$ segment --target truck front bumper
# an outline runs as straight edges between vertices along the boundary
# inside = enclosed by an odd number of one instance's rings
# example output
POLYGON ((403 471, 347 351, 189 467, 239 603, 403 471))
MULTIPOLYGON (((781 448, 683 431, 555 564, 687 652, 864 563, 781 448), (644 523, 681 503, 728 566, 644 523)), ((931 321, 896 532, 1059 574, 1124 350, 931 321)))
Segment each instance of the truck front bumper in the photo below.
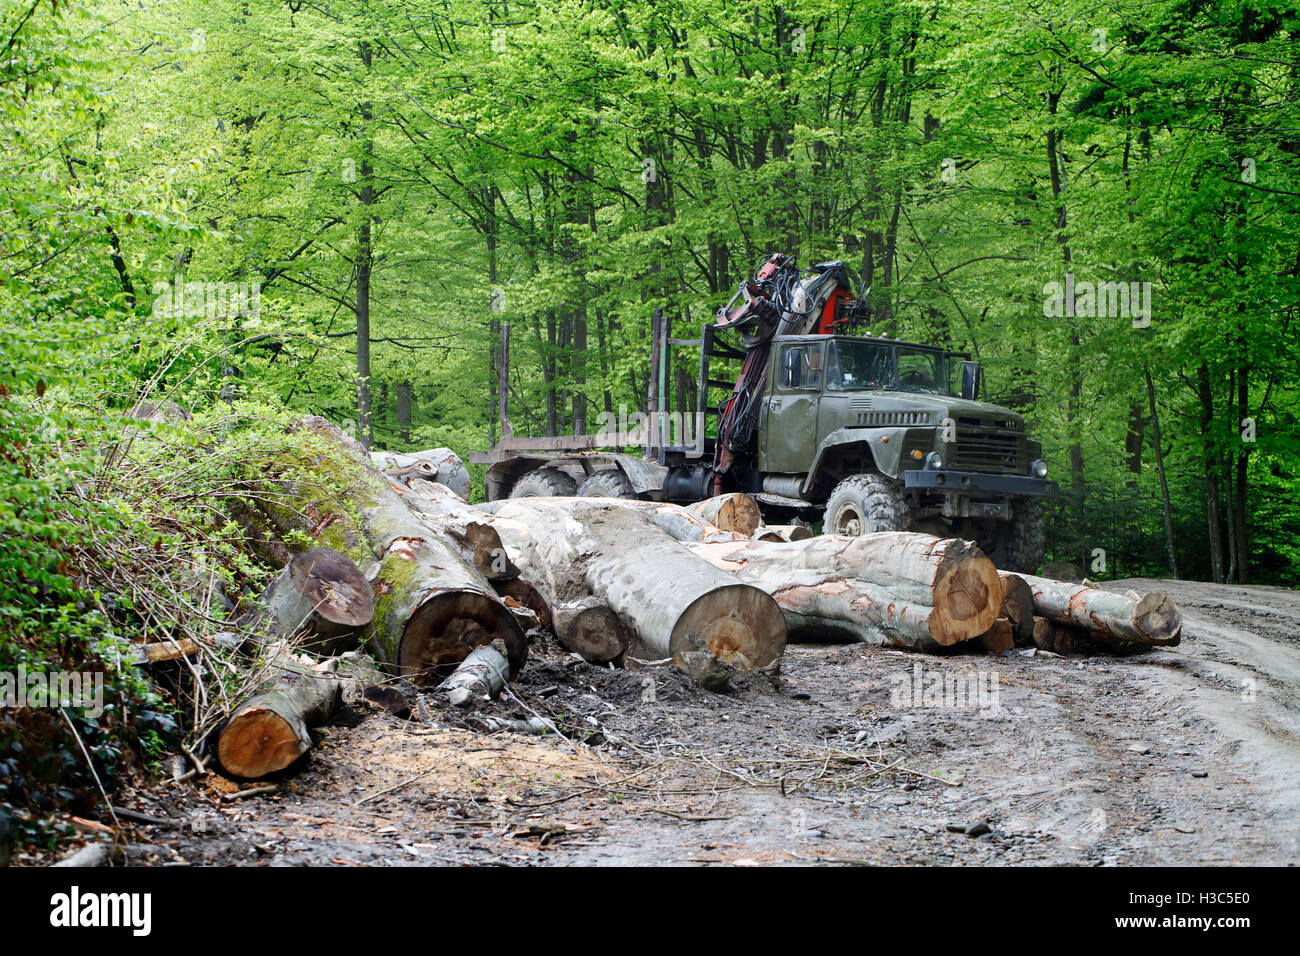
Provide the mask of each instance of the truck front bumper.
POLYGON ((1059 497, 1059 489, 1056 482, 1029 476, 1002 475, 946 470, 915 469, 904 472, 904 488, 950 493, 1019 496, 1040 496, 1059 497))

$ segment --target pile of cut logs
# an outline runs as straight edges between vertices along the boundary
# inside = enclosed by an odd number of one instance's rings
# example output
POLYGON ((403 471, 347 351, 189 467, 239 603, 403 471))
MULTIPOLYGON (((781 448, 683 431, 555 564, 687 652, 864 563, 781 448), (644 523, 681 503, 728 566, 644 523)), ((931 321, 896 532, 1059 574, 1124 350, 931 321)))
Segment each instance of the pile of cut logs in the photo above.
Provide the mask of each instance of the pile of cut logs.
POLYGON ((1099 644, 1121 652, 1179 642, 1180 616, 1163 594, 1115 594, 1084 585, 1000 572, 973 542, 907 533, 815 537, 802 526, 764 526, 756 503, 747 495, 725 495, 691 506, 611 498, 519 498, 473 507, 442 478, 463 486, 463 467, 450 455, 370 455, 328 421, 309 416, 295 427, 318 437, 330 491, 300 486, 289 475, 273 475, 237 514, 264 557, 284 567, 259 601, 224 640, 256 643, 271 660, 272 681, 233 711, 214 736, 217 759, 229 773, 251 779, 282 769, 311 747, 309 728, 328 719, 343 694, 381 696, 382 672, 428 687, 439 685, 458 706, 498 694, 526 662, 529 629, 550 632, 562 647, 595 664, 618 666, 628 657, 655 660, 701 655, 740 670, 778 670, 787 639, 847 639, 932 653, 969 649, 1001 653, 1017 645, 1070 654, 1099 644), (286 542, 311 545, 291 557, 286 542))

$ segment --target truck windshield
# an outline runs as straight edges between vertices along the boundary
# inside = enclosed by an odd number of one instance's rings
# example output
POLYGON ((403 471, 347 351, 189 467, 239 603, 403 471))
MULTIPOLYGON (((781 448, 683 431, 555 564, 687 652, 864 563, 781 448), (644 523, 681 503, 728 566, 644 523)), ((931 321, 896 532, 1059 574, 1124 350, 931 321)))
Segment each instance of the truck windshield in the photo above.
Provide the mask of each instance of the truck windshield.
POLYGON ((835 390, 864 390, 881 389, 933 394, 948 394, 948 380, 944 354, 933 350, 871 342, 832 341, 830 345, 827 364, 827 388, 835 390))

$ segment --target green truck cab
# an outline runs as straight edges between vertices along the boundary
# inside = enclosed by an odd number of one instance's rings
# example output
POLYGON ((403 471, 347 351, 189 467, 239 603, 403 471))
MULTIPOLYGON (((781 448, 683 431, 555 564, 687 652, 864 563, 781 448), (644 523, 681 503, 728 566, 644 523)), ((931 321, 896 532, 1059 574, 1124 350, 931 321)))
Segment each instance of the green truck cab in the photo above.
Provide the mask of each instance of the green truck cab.
POLYGON ((1047 480, 1041 445, 1027 436, 1022 416, 1006 408, 978 401, 979 368, 937 348, 880 337, 810 335, 781 337, 774 340, 756 432, 755 469, 760 478, 757 492, 822 506, 824 532, 853 535, 875 531, 917 529, 974 538, 1004 567, 1035 571, 1043 554, 1041 497, 1056 494, 1055 484, 1047 480))

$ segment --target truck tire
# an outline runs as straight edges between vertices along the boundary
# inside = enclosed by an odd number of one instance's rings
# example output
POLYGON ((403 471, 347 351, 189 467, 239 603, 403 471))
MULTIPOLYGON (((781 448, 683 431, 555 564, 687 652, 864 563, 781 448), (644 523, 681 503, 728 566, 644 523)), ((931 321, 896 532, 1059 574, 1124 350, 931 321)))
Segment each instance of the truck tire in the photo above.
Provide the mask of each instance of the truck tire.
POLYGON ((1042 507, 1040 501, 1029 499, 1016 501, 1013 505, 1014 511, 1012 521, 1002 526, 1002 536, 995 551, 990 554, 999 568, 1019 573, 1034 574, 1042 562, 1045 551, 1045 537, 1042 507))
POLYGON ((565 496, 574 496, 577 489, 576 482, 572 477, 558 469, 543 467, 530 472, 515 482, 510 493, 511 498, 565 496))
POLYGON ((633 499, 637 496, 629 480, 619 468, 608 468, 595 471, 578 487, 577 494, 583 497, 609 497, 633 499))
POLYGON ((853 475, 841 481, 834 489, 826 505, 823 523, 823 534, 837 533, 853 536, 876 532, 908 530, 910 515, 900 483, 876 473, 853 475))

